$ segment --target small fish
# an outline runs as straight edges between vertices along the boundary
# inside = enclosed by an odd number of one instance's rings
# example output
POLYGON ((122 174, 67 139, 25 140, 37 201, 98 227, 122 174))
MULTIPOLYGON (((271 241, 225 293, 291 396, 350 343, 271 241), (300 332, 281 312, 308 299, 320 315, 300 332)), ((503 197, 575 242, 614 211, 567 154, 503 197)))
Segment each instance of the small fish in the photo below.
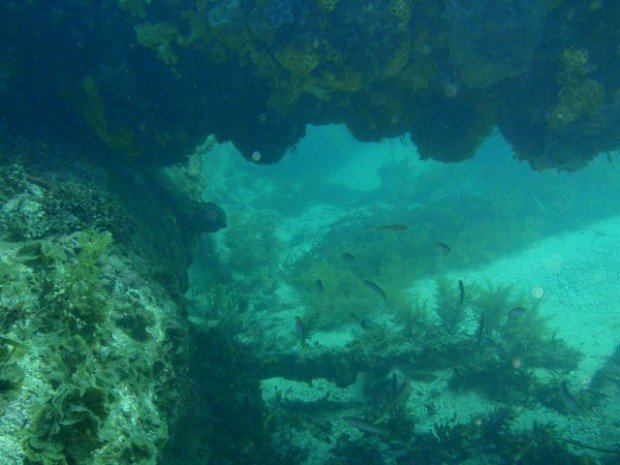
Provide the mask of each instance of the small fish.
POLYGON ((477 347, 480 348, 482 340, 484 335, 485 325, 485 313, 483 312, 480 316, 477 334, 477 347))
POLYGON ((355 259, 354 255, 351 255, 353 254, 347 252, 343 252, 341 255, 342 258, 344 262, 350 263, 354 261, 355 259))
POLYGON ((459 279, 458 282, 458 290, 459 294, 458 305, 460 308, 463 304, 465 296, 465 292, 464 285, 463 281, 459 279))
POLYGON ((300 342, 300 344, 302 348, 306 348, 307 346, 307 339, 308 335, 307 331, 307 327, 299 316, 296 316, 295 320, 296 328, 296 332, 300 342))
POLYGON ((436 245, 440 251, 444 256, 450 253, 451 252, 451 248, 445 243, 443 242, 436 242, 435 246, 436 245))
POLYGON ((560 397, 564 405, 570 413, 577 413, 581 410, 581 406, 577 400, 570 392, 568 388, 568 383, 564 379, 560 386, 560 397))
POLYGON ((350 312, 350 316, 364 329, 367 330, 375 328, 375 325, 369 322, 367 319, 359 317, 358 315, 353 312, 350 312))
POLYGON ((378 231, 403 231, 408 229, 408 226, 404 224, 389 224, 391 225, 386 225, 380 226, 375 229, 378 231))
POLYGON ((391 381, 392 399, 396 398, 398 394, 398 376, 397 372, 393 372, 392 374, 391 381))
POLYGON ((317 292, 322 292, 324 291, 324 287, 323 283, 321 279, 317 279, 316 281, 315 279, 314 285, 317 292))
POLYGON ((410 393, 409 389, 409 385, 411 380, 407 374, 398 387, 398 378, 395 372, 392 376, 392 399, 384 406, 382 410, 383 414, 377 422, 380 422, 382 417, 383 419, 389 412, 393 410, 395 406, 402 402, 404 399, 408 397, 410 393))
POLYGON ((342 419, 351 426, 355 427, 361 431, 373 434, 380 435, 384 436, 389 435, 389 431, 382 427, 373 424, 364 420, 354 417, 347 416, 342 419))
POLYGON ((526 308, 522 307, 515 307, 508 312, 508 316, 510 320, 517 318, 521 316, 526 312, 526 308))
POLYGON ((375 283, 369 280, 363 280, 363 283, 370 289, 383 299, 385 301, 387 301, 387 297, 385 293, 382 288, 375 283))

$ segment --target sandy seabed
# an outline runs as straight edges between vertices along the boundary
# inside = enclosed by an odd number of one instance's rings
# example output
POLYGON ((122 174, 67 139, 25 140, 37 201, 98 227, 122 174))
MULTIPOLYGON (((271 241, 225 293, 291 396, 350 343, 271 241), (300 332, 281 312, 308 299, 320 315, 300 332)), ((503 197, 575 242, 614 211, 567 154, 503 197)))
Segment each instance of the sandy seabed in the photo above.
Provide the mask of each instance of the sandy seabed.
MULTIPOLYGON (((532 299, 541 298, 540 314, 551 317, 548 326, 569 344, 583 353, 584 357, 574 375, 576 383, 585 384, 613 353, 620 340, 620 243, 620 216, 615 216, 586 226, 582 229, 543 239, 520 251, 500 258, 479 268, 448 273, 456 279, 461 279, 467 284, 485 286, 489 283, 496 285, 514 285, 514 292, 522 292, 532 299)), ((417 293, 430 296, 434 293, 434 280, 422 280, 411 289, 417 293)))

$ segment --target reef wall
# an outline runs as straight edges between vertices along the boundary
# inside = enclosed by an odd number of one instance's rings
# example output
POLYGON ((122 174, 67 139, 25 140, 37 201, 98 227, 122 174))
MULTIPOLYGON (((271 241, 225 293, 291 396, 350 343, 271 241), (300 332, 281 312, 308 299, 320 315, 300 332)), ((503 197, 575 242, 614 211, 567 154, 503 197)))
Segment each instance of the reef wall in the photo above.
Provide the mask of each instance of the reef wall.
POLYGON ((200 208, 179 212, 171 193, 171 179, 181 179, 181 166, 159 176, 168 180, 168 190, 145 175, 113 165, 94 165, 69 146, 14 139, 0 145, 0 407, 0 456, 2 464, 76 465, 157 464, 181 418, 188 395, 187 371, 190 358, 189 330, 182 295, 187 287, 186 271, 198 232, 222 226, 221 211, 208 207, 208 218, 219 222, 195 221, 192 229, 185 224, 200 208))
POLYGON ((0 50, 0 102, 5 130, 13 134, 32 135, 44 132, 92 143, 97 141, 128 158, 161 164, 179 158, 211 132, 220 140, 232 140, 247 158, 260 163, 274 163, 304 135, 306 124, 345 123, 358 139, 371 141, 410 133, 422 156, 447 161, 467 159, 496 125, 514 148, 517 157, 528 161, 535 170, 553 167, 569 170, 579 168, 598 153, 620 146, 620 74, 616 72, 620 62, 620 6, 615 2, 563 0, 496 1, 446 0, 370 0, 360 3, 352 0, 159 0, 104 0, 96 6, 85 0, 65 0, 52 3, 5 1, 0 8, 0 33, 7 47, 0 50))

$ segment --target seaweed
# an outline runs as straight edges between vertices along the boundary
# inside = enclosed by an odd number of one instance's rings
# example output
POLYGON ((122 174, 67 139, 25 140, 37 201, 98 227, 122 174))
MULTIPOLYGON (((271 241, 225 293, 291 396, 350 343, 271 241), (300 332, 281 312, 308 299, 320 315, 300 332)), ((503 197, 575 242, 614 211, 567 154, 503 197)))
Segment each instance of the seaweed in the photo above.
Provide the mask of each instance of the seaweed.
POLYGON ((575 454, 569 451, 564 440, 562 438, 554 425, 535 422, 531 429, 512 434, 509 442, 499 451, 502 458, 510 463, 534 465, 541 465, 555 463, 566 465, 596 465, 598 462, 590 456, 585 454, 575 454))
POLYGON ((76 251, 70 264, 58 263, 52 272, 48 274, 43 285, 43 291, 40 297, 42 308, 47 308, 44 318, 49 325, 47 330, 56 328, 63 322, 68 325, 71 334, 81 334, 92 341, 98 327, 106 320, 109 310, 106 292, 101 281, 103 270, 101 261, 107 248, 112 244, 112 235, 108 232, 88 229, 76 235, 76 251))
POLYGON ((531 370, 523 368, 516 368, 512 363, 499 359, 492 354, 476 356, 464 360, 454 368, 449 383, 450 388, 460 392, 472 389, 485 394, 488 398, 508 404, 523 405, 534 405, 536 401, 538 383, 531 370))
POLYGON ((341 260, 335 260, 330 257, 316 260, 306 269, 293 278, 304 295, 305 305, 305 310, 303 318, 310 330, 322 329, 353 321, 352 313, 356 315, 361 315, 365 318, 371 318, 384 305, 371 292, 356 273, 341 260), (316 284, 318 279, 322 283, 320 287, 316 284))
POLYGON ((107 394, 101 389, 91 386, 66 383, 60 386, 56 394, 47 401, 35 416, 30 435, 25 438, 23 442, 24 451, 29 459, 47 464, 85 463, 92 458, 92 453, 101 443, 98 434, 109 413, 106 406, 107 400, 107 394))
POLYGON ((550 317, 541 314, 540 307, 543 301, 541 299, 527 298, 523 293, 515 292, 513 285, 487 282, 486 288, 472 287, 471 307, 477 316, 484 319, 483 333, 478 336, 482 350, 488 350, 498 352, 502 361, 526 367, 544 367, 549 369, 569 371, 576 368, 582 354, 551 332, 549 325, 550 317))

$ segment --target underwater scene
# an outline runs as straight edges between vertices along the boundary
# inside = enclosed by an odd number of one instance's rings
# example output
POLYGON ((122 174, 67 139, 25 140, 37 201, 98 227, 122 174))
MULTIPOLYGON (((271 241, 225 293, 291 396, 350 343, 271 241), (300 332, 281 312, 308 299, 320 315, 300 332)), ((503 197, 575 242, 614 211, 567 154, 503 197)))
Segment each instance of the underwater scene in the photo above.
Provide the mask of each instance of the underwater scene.
POLYGON ((0 9, 0 465, 620 465, 620 2, 609 0, 55 0, 3 0, 0 9))

